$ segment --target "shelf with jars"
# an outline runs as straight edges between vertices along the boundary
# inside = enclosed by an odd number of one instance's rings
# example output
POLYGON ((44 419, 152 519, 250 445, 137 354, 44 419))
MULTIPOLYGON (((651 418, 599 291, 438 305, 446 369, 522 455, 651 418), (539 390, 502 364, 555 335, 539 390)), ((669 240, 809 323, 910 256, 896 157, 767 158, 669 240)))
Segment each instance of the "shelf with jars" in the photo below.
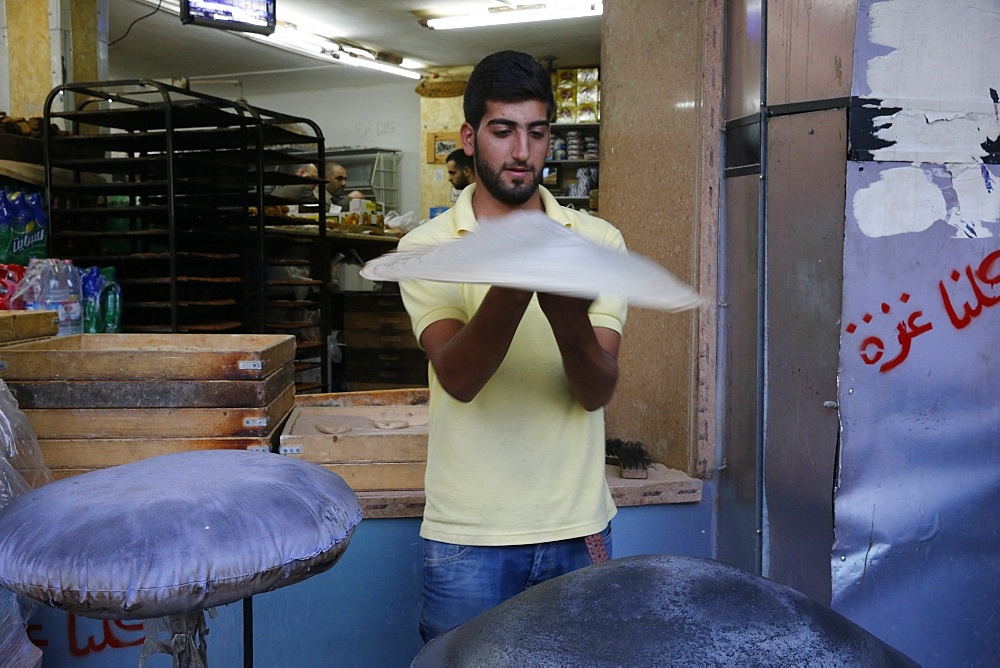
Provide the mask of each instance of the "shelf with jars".
POLYGON ((556 123, 551 126, 550 152, 543 171, 543 185, 548 188, 560 203, 586 209, 590 207, 590 192, 599 188, 599 160, 600 154, 599 123, 556 123))

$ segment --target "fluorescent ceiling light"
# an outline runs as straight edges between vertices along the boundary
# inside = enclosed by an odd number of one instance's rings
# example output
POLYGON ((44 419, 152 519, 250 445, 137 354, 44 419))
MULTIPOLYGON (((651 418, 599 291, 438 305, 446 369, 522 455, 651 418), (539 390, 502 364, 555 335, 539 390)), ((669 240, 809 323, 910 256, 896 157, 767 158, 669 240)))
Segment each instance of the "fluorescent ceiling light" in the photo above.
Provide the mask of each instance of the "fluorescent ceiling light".
POLYGON ((420 73, 377 60, 356 56, 342 52, 333 56, 339 62, 347 65, 367 68, 416 80, 422 77, 420 73))
POLYGON ((423 74, 379 60, 370 52, 354 47, 344 46, 323 37, 297 29, 278 29, 272 35, 264 37, 248 33, 241 36, 278 48, 291 51, 320 60, 358 67, 362 67, 412 79, 420 79, 423 74))
POLYGON ((266 39, 299 48, 307 49, 318 53, 327 52, 331 53, 341 50, 341 46, 335 42, 316 34, 297 29, 286 29, 279 27, 266 39))
MULTIPOLYGON (((296 25, 287 21, 280 21, 276 27, 275 32, 268 36, 234 31, 235 35, 277 48, 313 58, 317 60, 367 68, 412 79, 420 79, 423 75, 418 72, 378 60, 368 52, 349 47, 352 52, 363 53, 364 57, 344 53, 344 47, 334 41, 316 34, 299 29, 296 25)), ((138 0, 144 3, 176 14, 180 12, 177 0, 138 0)), ((411 61, 405 64, 414 68, 423 68, 424 64, 411 61)))
POLYGON ((530 22, 600 16, 603 12, 603 2, 588 2, 569 6, 564 4, 548 5, 530 5, 520 8, 488 10, 466 15, 428 19, 424 23, 428 28, 439 30, 505 25, 530 22))
POLYGON ((327 62, 333 62, 332 52, 339 50, 339 46, 331 42, 325 47, 312 40, 304 39, 295 34, 297 31, 286 30, 281 32, 277 31, 271 35, 267 36, 250 33, 237 33, 240 37, 289 52, 327 62))
POLYGON ((280 48, 297 52, 303 52, 308 55, 330 53, 340 50, 340 45, 319 36, 298 30, 282 29, 276 29, 274 33, 261 39, 255 39, 251 33, 246 36, 259 42, 280 48))
POLYGON ((412 70, 419 69, 423 69, 427 67, 427 64, 421 61, 405 57, 401 61, 399 65, 403 68, 412 70))
POLYGON ((142 3, 160 10, 165 10, 177 15, 180 14, 179 0, 138 0, 142 3))

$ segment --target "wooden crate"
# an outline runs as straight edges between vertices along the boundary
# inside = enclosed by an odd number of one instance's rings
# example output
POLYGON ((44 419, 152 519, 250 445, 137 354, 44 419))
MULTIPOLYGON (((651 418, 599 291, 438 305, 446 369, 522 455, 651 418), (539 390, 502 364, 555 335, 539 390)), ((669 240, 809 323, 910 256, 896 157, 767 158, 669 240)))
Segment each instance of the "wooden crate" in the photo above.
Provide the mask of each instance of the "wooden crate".
POLYGON ((429 390, 426 386, 421 388, 396 388, 374 391, 326 393, 296 396, 296 407, 334 406, 411 406, 426 405, 429 401, 429 390))
POLYGON ((279 438, 279 453, 312 462, 337 473, 356 491, 422 489, 426 462, 428 413, 426 404, 412 405, 381 405, 301 406, 294 408, 279 438))
POLYGON ((254 380, 7 380, 8 387, 22 409, 83 408, 109 408, 254 407, 267 406, 294 384, 294 362, 289 362, 265 378, 254 380))
POLYGON ((211 449, 233 449, 270 451, 276 449, 281 424, 274 426, 271 432, 261 437, 189 438, 52 439, 37 439, 45 462, 55 480, 86 472, 128 463, 163 454, 211 449))
POLYGON ((119 334, 90 334, 46 339, 0 349, 0 373, 30 423, 48 467, 59 478, 172 452, 207 449, 276 449, 278 436, 295 403, 294 370, 295 339, 286 335, 119 334))
POLYGON ((420 349, 412 331, 410 321, 398 293, 346 293, 344 300, 344 357, 347 386, 351 390, 379 388, 422 387, 427 385, 428 364, 426 354, 420 349))
POLYGON ((94 408, 28 409, 23 410, 38 439, 125 438, 145 438, 250 437, 265 435, 288 415, 294 404, 294 386, 290 385, 269 404, 263 407, 159 408, 94 408))
POLYGON ((140 380, 261 380, 294 359, 296 338, 288 335, 228 334, 86 334, 59 337, 0 348, 0 378, 6 380, 140 380))
POLYGON ((318 465, 341 476, 350 487, 356 492, 399 490, 423 490, 426 462, 372 462, 353 464, 320 464, 318 465))
POLYGON ((54 311, 30 311, 18 310, 16 311, 0 311, 0 345, 4 346, 53 337, 58 333, 58 313, 54 311))

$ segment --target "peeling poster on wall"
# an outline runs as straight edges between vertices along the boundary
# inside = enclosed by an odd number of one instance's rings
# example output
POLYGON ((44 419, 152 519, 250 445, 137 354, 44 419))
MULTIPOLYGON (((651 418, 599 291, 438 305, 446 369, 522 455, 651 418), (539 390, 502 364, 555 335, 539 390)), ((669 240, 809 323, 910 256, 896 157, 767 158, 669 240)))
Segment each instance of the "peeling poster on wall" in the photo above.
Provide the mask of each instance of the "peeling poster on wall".
POLYGON ((1000 69, 992 65, 987 46, 1000 39, 1000 5, 994 0, 859 0, 850 126, 839 385, 842 436, 835 504, 835 543, 832 557, 833 607, 924 665, 982 664, 1000 657, 1000 191, 1000 98, 1000 69))

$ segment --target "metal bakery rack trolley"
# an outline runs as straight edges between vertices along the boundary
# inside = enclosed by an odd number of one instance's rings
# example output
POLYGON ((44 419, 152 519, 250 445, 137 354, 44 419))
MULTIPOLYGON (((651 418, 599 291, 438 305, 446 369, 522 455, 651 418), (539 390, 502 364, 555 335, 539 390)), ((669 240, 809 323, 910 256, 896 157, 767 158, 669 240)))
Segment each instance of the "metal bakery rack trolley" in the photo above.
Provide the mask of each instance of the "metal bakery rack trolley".
POLYGON ((287 333, 297 338, 299 391, 322 391, 326 374, 309 370, 326 368, 326 338, 331 324, 327 304, 330 269, 324 210, 317 215, 315 241, 288 253, 285 240, 268 236, 267 225, 281 220, 289 202, 268 194, 273 187, 294 182, 322 186, 325 161, 322 132, 313 121, 151 80, 124 80, 65 84, 52 90, 45 102, 44 158, 51 256, 72 259, 77 266, 115 266, 123 297, 122 327, 125 333, 287 333), (317 161, 318 179, 296 176, 289 167, 302 161, 305 152, 317 161), (297 285, 288 285, 286 268, 297 265, 297 285))

